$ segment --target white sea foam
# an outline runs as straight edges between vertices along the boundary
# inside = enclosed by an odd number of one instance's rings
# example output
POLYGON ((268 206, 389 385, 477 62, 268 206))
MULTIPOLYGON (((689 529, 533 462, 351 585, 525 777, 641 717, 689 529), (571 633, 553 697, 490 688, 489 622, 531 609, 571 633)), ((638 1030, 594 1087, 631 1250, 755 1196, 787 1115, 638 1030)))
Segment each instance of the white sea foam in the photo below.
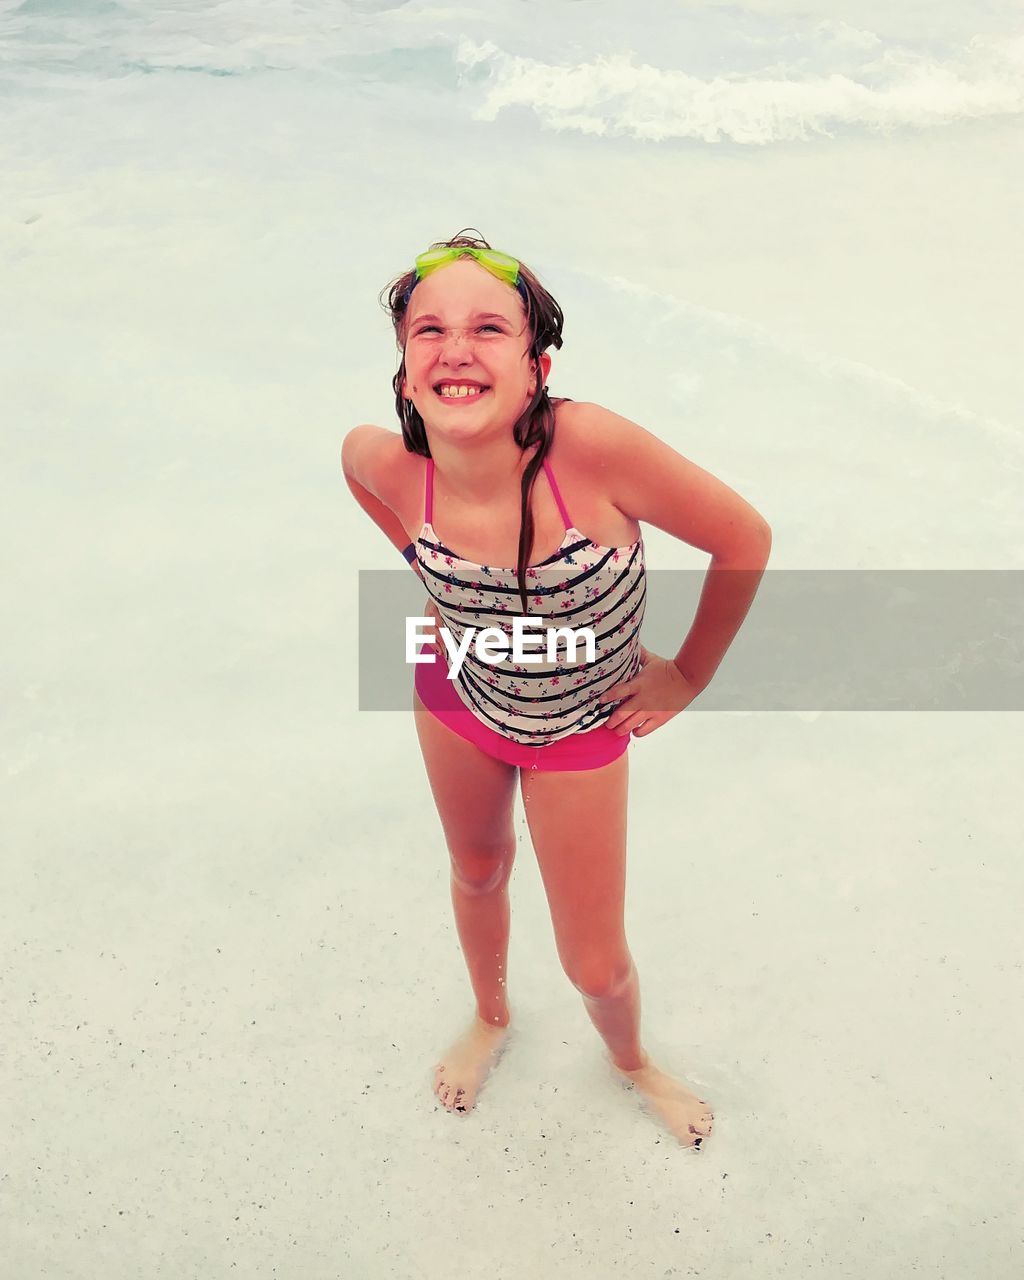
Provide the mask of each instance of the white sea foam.
POLYGON ((944 62, 914 50, 878 47, 867 32, 828 28, 848 49, 873 55, 851 72, 803 71, 796 61, 750 73, 733 72, 705 77, 681 68, 658 67, 637 60, 632 52, 599 55, 576 66, 509 54, 490 41, 461 40, 455 58, 468 70, 486 67, 490 74, 475 116, 492 121, 506 108, 521 107, 532 110, 543 128, 656 141, 679 139, 759 145, 802 140, 852 127, 887 132, 902 127, 924 127, 1024 113, 1024 62, 1021 38, 974 40, 965 52, 944 62))

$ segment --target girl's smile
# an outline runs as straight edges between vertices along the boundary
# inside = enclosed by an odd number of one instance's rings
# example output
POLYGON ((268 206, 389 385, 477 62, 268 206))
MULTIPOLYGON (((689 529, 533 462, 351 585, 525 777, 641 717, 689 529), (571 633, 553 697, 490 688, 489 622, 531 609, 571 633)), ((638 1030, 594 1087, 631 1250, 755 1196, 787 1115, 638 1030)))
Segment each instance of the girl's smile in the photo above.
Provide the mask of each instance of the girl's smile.
POLYGON ((489 394, 490 388, 484 387, 474 387, 462 389, 450 384, 442 384, 434 391, 445 404, 464 405, 478 401, 484 396, 489 394))

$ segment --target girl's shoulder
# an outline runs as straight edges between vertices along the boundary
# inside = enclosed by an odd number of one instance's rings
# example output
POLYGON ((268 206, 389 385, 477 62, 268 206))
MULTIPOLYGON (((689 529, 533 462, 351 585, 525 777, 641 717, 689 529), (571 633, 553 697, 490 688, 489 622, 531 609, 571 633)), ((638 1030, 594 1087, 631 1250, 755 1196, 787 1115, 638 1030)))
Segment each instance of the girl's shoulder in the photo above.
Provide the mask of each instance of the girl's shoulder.
POLYGON ((623 430, 620 425, 626 421, 595 403, 582 401, 564 401, 556 407, 556 428, 550 454, 553 466, 568 466, 572 471, 593 481, 598 481, 606 477, 611 464, 620 460, 623 430))
POLYGON ((640 534, 639 525, 619 502, 618 484, 624 464, 622 443, 615 443, 621 433, 612 414, 593 402, 573 401, 556 406, 556 427, 548 456, 557 484, 574 525, 602 546, 626 546, 637 540, 640 534))
POLYGON ((343 466, 360 484, 386 505, 392 506, 394 498, 403 492, 407 486, 411 469, 407 461, 416 457, 406 449, 401 433, 373 424, 363 424, 352 429, 344 439, 342 454, 343 466))

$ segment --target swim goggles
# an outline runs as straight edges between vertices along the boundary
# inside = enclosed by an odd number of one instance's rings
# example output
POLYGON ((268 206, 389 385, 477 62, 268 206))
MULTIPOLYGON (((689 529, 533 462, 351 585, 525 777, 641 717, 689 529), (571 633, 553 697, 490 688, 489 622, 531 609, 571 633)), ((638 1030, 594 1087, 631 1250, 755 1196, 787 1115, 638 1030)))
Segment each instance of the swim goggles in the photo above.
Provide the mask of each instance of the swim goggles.
POLYGON ((526 291, 520 279, 520 263, 509 255, 490 249, 480 249, 470 246, 455 246, 427 250, 415 259, 415 281, 411 283, 405 294, 406 304, 417 283, 436 270, 464 256, 471 256, 482 266, 508 285, 516 289, 526 301, 526 291))

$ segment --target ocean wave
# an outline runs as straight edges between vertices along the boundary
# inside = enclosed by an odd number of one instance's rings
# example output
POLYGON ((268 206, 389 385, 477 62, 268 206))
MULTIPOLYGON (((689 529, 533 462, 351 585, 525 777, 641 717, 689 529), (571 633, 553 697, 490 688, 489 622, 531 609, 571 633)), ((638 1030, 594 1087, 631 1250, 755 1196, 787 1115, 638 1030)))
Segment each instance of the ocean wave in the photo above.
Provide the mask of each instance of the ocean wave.
POLYGON ((844 131, 892 131, 1024 112, 1024 34, 1009 34, 1004 13, 937 13, 924 25, 891 12, 860 10, 857 23, 784 11, 784 3, 759 12, 757 0, 741 5, 682 6, 662 0, 634 0, 628 27, 615 0, 546 0, 542 22, 528 5, 511 8, 501 0, 463 0, 456 4, 417 0, 265 0, 256 14, 230 0, 168 0, 155 8, 145 0, 22 0, 13 6, 0 0, 0 93, 33 98, 131 76, 185 73, 215 77, 285 73, 297 81, 382 85, 401 102, 412 87, 445 97, 459 114, 490 122, 509 107, 529 111, 544 129, 658 142, 676 140, 754 145, 800 141, 844 131))
POLYGON ((682 69, 657 67, 636 60, 634 53, 603 55, 571 66, 508 53, 492 42, 462 38, 454 55, 482 96, 473 113, 479 120, 492 121, 506 108, 532 109, 543 128, 602 136, 624 136, 656 142, 675 139, 759 145, 797 141, 851 129, 886 132, 906 127, 924 128, 1024 112, 1024 37, 975 37, 959 56, 941 60, 915 50, 879 47, 865 31, 833 26, 830 30, 847 51, 867 55, 854 71, 822 73, 784 65, 756 72, 699 76, 682 69))

